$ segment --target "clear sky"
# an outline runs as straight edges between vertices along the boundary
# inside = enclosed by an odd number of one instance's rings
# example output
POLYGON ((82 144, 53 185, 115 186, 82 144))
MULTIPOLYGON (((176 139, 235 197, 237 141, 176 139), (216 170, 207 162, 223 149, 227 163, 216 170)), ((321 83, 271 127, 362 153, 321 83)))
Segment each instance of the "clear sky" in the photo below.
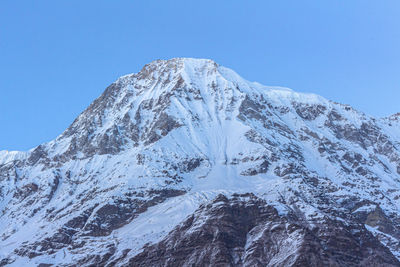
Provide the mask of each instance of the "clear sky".
POLYGON ((26 150, 56 137, 111 83, 121 75, 139 71, 143 65, 153 60, 180 57, 211 58, 220 64, 233 69, 246 79, 268 85, 286 86, 301 92, 313 92, 335 101, 348 104, 368 114, 380 117, 400 112, 400 0, 278 0, 253 0, 249 1, 229 0, 198 1, 182 0, 145 1, 103 0, 34 0, 0 0, 0 150, 26 150))

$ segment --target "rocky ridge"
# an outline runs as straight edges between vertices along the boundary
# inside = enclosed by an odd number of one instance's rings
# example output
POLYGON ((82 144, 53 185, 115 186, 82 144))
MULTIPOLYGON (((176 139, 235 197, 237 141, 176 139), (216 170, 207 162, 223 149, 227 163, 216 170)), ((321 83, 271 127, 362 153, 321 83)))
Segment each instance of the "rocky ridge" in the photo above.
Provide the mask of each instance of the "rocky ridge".
POLYGON ((246 81, 234 72, 210 60, 178 58, 154 61, 137 73, 124 76, 111 85, 58 137, 27 152, 0 152, 0 265, 51 264, 58 266, 80 265, 115 266, 178 266, 207 265, 226 266, 322 266, 400 266, 399 223, 400 191, 400 123, 397 115, 382 119, 373 118, 345 105, 332 102, 312 94, 301 94, 285 88, 269 87, 246 81), (290 248, 286 240, 293 240, 290 248))

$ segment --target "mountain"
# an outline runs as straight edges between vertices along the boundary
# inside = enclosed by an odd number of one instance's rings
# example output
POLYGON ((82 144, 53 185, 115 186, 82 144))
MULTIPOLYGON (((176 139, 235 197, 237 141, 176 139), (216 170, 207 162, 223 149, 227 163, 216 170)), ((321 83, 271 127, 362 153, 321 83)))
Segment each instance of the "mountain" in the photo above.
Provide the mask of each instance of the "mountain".
POLYGON ((265 86, 247 81, 231 70, 206 59, 177 58, 169 60, 158 60, 144 66, 140 72, 122 77, 112 84, 58 137, 27 152, 0 152, 0 266, 272 266, 400 266, 400 114, 385 118, 374 118, 345 105, 335 103, 317 95, 298 93, 286 88, 265 86))

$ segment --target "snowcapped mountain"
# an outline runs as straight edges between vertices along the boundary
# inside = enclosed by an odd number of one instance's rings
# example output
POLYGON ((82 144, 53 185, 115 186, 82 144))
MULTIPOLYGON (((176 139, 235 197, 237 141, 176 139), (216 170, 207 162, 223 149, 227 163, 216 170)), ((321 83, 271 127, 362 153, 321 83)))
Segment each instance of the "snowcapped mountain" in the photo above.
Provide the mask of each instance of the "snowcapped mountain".
POLYGON ((177 58, 169 60, 158 60, 144 66, 140 72, 122 77, 112 84, 58 137, 27 152, 0 152, 0 266, 240 266, 400 266, 400 114, 378 120, 348 106, 332 102, 316 95, 297 93, 287 88, 269 87, 247 81, 231 70, 206 59, 177 58))

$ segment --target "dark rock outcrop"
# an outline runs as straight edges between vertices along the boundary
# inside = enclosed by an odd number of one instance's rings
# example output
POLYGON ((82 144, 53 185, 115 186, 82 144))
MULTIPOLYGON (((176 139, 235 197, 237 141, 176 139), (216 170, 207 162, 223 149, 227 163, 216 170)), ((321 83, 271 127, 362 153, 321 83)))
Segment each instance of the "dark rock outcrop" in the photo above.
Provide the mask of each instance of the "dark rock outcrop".
POLYGON ((145 247, 144 251, 129 260, 129 266, 383 266, 400 266, 400 262, 362 225, 354 223, 349 225, 339 221, 323 218, 311 225, 296 214, 279 215, 276 209, 251 194, 237 195, 230 199, 221 194, 212 203, 202 206, 192 215, 171 232, 159 243, 145 247))

